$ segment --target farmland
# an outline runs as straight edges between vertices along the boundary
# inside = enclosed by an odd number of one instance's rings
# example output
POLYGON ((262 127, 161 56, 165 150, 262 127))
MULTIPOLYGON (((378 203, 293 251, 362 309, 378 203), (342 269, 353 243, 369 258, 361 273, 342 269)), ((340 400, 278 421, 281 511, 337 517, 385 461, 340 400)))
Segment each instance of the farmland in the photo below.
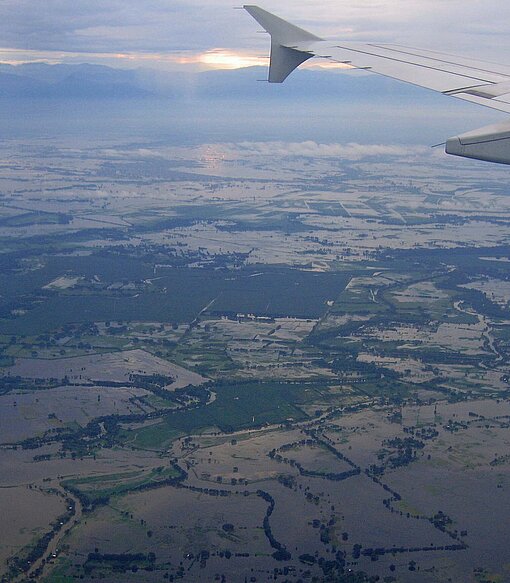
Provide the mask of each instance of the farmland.
POLYGON ((440 160, 428 159, 442 178, 432 180, 426 167, 414 157, 400 159, 382 155, 375 161, 314 158, 280 160, 260 153, 232 158, 228 144, 204 150, 187 146, 141 149, 115 142, 115 151, 90 145, 80 154, 63 144, 55 151, 33 144, 29 152, 16 145, 6 154, 0 212, 0 507, 3 517, 0 574, 1 583, 31 577, 43 581, 245 581, 387 581, 417 583, 504 581, 508 574, 504 543, 508 536, 508 434, 510 415, 509 230, 506 174, 487 170, 483 193, 478 174, 444 166, 440 160))

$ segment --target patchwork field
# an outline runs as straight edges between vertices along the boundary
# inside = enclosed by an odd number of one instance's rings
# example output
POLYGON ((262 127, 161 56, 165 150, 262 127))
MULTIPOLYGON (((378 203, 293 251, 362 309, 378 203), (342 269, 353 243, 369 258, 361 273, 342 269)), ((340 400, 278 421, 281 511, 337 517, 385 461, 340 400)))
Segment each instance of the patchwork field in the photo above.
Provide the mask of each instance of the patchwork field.
POLYGON ((4 145, 0 197, 0 503, 0 580, 5 583, 35 580, 43 583, 181 581, 316 583, 502 583, 508 579, 510 368, 508 173, 445 163, 433 153, 366 153, 360 145, 350 144, 348 157, 326 155, 331 146, 291 146, 299 155, 285 155, 287 145, 219 144, 177 146, 161 142, 119 143, 107 135, 101 144, 70 141, 48 149, 46 141, 27 144, 10 141, 4 145))

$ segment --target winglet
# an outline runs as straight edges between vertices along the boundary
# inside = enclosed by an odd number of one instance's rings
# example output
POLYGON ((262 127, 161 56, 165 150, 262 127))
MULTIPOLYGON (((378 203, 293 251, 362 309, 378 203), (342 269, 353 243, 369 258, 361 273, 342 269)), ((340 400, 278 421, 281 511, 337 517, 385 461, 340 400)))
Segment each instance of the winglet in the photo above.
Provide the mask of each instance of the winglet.
POLYGON ((313 54, 304 50, 300 50, 296 47, 308 42, 316 42, 322 39, 254 5, 245 5, 244 8, 271 36, 271 57, 269 73, 269 83, 282 83, 300 64, 313 57, 313 54))

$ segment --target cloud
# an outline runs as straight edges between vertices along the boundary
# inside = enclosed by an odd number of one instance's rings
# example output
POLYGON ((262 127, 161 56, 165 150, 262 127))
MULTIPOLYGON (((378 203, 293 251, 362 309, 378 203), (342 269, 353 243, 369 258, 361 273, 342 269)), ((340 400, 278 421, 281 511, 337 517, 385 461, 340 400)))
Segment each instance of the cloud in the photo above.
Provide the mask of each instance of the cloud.
MULTIPOLYGON (((71 53, 89 61, 109 55, 128 55, 137 63, 142 63, 154 54, 161 58, 177 53, 179 57, 188 56, 191 63, 197 56, 219 48, 235 54, 241 49, 255 56, 268 53, 268 38, 257 34, 258 25, 242 10, 232 10, 231 0, 91 0, 3 0, 0 4, 0 36, 3 48, 22 51, 45 52, 71 53)), ((510 57, 510 45, 499 42, 502 35, 507 35, 507 23, 510 19, 510 4, 505 0, 482 1, 477 0, 365 0, 358 2, 343 0, 304 0, 298 3, 293 0, 260 0, 263 6, 325 37, 392 42, 445 50, 503 62, 510 57), (498 51, 494 45, 494 38, 498 38, 498 51)), ((178 62, 168 58, 169 66, 178 62)))
POLYGON ((217 145, 216 150, 225 158, 240 159, 258 157, 272 157, 339 158, 353 161, 368 157, 388 156, 395 157, 407 157, 411 155, 423 155, 429 153, 430 148, 422 146, 407 146, 380 144, 369 144, 349 143, 345 144, 335 143, 324 144, 313 141, 293 142, 271 141, 267 142, 246 142, 217 145))
POLYGON ((281 141, 269 141, 249 142, 214 143, 206 144, 195 147, 180 147, 176 146, 123 149, 108 148, 101 152, 107 158, 133 159, 146 158, 160 158, 169 160, 184 159, 218 160, 227 161, 252 160, 256 158, 291 158, 295 157, 304 158, 331 158, 355 161, 370 157, 377 157, 386 156, 394 158, 420 156, 432 156, 436 153, 430 147, 417 145, 409 146, 386 144, 334 143, 318 143, 314 141, 291 142, 281 141))

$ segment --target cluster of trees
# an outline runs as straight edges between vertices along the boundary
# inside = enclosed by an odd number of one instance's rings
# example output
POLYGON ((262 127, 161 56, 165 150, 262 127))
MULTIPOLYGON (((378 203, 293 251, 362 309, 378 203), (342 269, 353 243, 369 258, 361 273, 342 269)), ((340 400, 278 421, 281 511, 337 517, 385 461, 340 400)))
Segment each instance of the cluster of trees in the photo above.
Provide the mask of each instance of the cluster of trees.
MULTIPOLYGON (((361 473, 361 469, 348 459, 340 452, 330 444, 326 442, 319 442, 316 436, 313 440, 309 438, 283 445, 278 449, 272 449, 267 456, 278 462, 289 464, 297 469, 302 476, 311 477, 317 477, 333 481, 342 481, 361 473), (306 446, 312 446, 318 444, 325 448, 337 458, 349 464, 354 469, 338 473, 309 470, 303 467, 301 463, 293 459, 281 456, 278 451, 283 452, 290 451, 299 447, 306 446)), ((291 488, 289 478, 283 478, 282 484, 291 488)))
POLYGON ((360 468, 354 468, 354 469, 338 473, 317 471, 305 469, 300 462, 293 459, 285 458, 275 452, 273 449, 268 455, 277 462, 290 464, 291 466, 296 468, 302 476, 311 477, 317 477, 333 481, 341 481, 360 474, 361 472, 360 468))
POLYGON ((425 443, 413 437, 400 438, 399 436, 382 442, 383 447, 391 448, 390 450, 384 449, 379 453, 378 458, 384 462, 383 465, 372 464, 367 475, 376 476, 382 476, 387 466, 394 469, 395 468, 406 466, 417 459, 417 451, 424 449, 425 443))
POLYGON ((3 376, 0 381, 0 395, 4 395, 16 390, 23 389, 23 391, 42 391, 51 389, 57 387, 61 384, 61 381, 57 379, 45 379, 41 378, 37 379, 27 379, 20 376, 3 376))
POLYGON ((175 378, 168 375, 164 375, 158 374, 146 375, 133 373, 129 375, 129 379, 136 387, 145 389, 151 392, 159 390, 171 384, 175 381, 175 378))
POLYGON ((451 518, 448 515, 441 511, 438 511, 430 520, 434 527, 444 532, 446 531, 448 525, 452 524, 453 522, 451 518))
POLYGON ((412 435, 421 440, 433 440, 439 436, 439 432, 432 426, 423 426, 425 427, 417 428, 411 427, 407 428, 403 428, 404 432, 406 432, 412 435))
POLYGON ((227 497, 232 495, 232 492, 229 490, 225 490, 213 488, 208 488, 196 486, 188 485, 184 485, 181 483, 177 486, 186 489, 193 492, 202 493, 210 496, 217 497, 227 497))
POLYGON ((286 475, 279 475, 277 479, 279 483, 286 487, 290 489, 296 489, 297 485, 296 479, 292 476, 286 475))
POLYGON ((266 514, 263 521, 263 527, 265 535, 271 546, 275 551, 272 555, 276 560, 283 561, 290 560, 292 556, 286 549, 286 547, 275 538, 272 532, 269 520, 275 508, 275 500, 270 494, 262 490, 257 490, 257 495, 266 501, 269 505, 266 511, 266 514))
POLYGON ((468 424, 465 422, 459 421, 455 421, 451 419, 449 419, 446 425, 443 426, 443 429, 451 433, 455 433, 461 430, 465 430, 468 429, 468 424))
POLYGON ((433 545, 420 547, 382 547, 362 549, 361 545, 354 545, 352 555, 356 560, 361 555, 369 557, 373 560, 377 560, 378 557, 388 554, 394 555, 399 554, 408 553, 442 551, 454 551, 465 550, 467 547, 463 544, 452 544, 450 545, 441 545, 437 546, 433 545))
POLYGON ((124 573, 128 571, 135 573, 141 568, 150 571, 154 570, 154 566, 156 561, 156 555, 152 552, 146 554, 140 553, 132 554, 128 553, 122 554, 102 554, 96 551, 88 554, 88 558, 83 567, 86 574, 90 575, 93 569, 97 567, 102 567, 106 566, 114 572, 120 573, 124 573))
POLYGON ((334 559, 327 559, 323 557, 319 557, 317 553, 313 555, 306 553, 299 556, 299 560, 307 566, 317 565, 323 572, 322 583, 375 583, 381 580, 379 576, 373 576, 369 577, 365 572, 361 571, 354 572, 354 571, 345 572, 345 568, 346 562, 345 557, 345 553, 341 551, 337 551, 334 559))

